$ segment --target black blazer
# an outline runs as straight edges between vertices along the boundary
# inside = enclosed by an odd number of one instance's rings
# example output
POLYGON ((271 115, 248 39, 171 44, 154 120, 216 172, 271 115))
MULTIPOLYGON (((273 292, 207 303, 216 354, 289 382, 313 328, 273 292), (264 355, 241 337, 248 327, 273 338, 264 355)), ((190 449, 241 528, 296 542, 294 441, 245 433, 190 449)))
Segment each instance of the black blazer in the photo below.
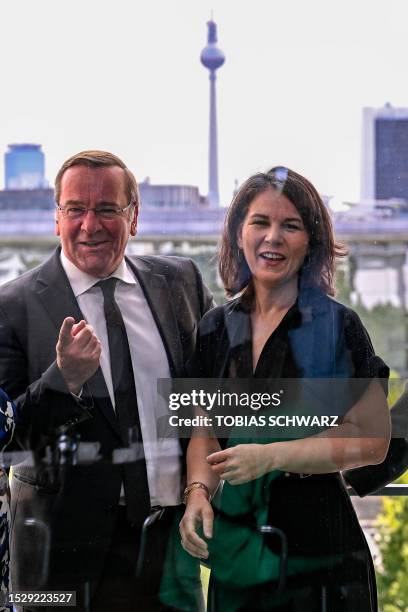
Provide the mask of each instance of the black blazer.
MULTIPOLYGON (((22 464, 14 467, 11 485, 12 499, 12 558, 17 559, 14 588, 18 588, 23 579, 25 588, 36 559, 49 558, 49 577, 47 584, 53 583, 53 576, 68 574, 86 578, 98 575, 114 528, 115 510, 118 505, 122 478, 119 466, 112 466, 109 460, 114 449, 121 446, 121 438, 101 369, 89 380, 84 389, 84 402, 78 403, 69 392, 56 364, 55 349, 61 325, 65 317, 72 316, 77 320, 83 318, 60 261, 60 250, 58 249, 44 264, 1 287, 0 295, 0 384, 16 402, 18 413, 15 439, 23 448, 32 449, 40 456, 57 428, 67 424, 74 426, 82 441, 98 441, 101 446, 101 455, 108 460, 94 465, 66 468, 60 473, 39 463, 33 466, 22 464)), ((184 376, 184 363, 194 350, 197 322, 212 305, 212 299, 194 263, 183 257, 127 257, 127 262, 141 284, 162 338, 167 354, 172 376, 184 376)), ((36 578, 34 587, 42 580, 36 578)))
MULTIPOLYGON (((369 550, 340 474, 315 474, 304 477, 277 470, 244 485, 224 488, 214 531, 217 536, 211 550, 213 567, 212 579, 217 588, 217 601, 223 601, 223 586, 239 593, 240 567, 253 564, 255 570, 247 572, 249 581, 254 577, 253 588, 242 589, 242 599, 249 593, 250 601, 274 601, 273 587, 261 583, 262 569, 270 567, 270 575, 274 577, 268 547, 276 554, 281 554, 281 546, 277 537, 257 538, 254 526, 266 519, 267 523, 282 530, 287 535, 288 553, 288 589, 300 589, 313 583, 328 586, 328 593, 342 593, 343 609, 352 610, 354 598, 362 610, 377 610, 374 570, 369 550), (236 556, 228 555, 228 544, 236 556)), ((329 384, 322 396, 323 408, 330 406, 330 415, 336 405, 333 378, 349 387, 349 378, 341 376, 370 378, 382 373, 388 376, 388 368, 375 354, 366 331, 354 312, 312 288, 308 294, 300 292, 298 304, 280 324, 260 357, 261 373, 256 391, 260 391, 263 379, 304 378, 327 378, 329 384)), ((206 313, 200 324, 194 357, 189 365, 192 376, 206 378, 247 378, 252 376, 251 350, 247 347, 251 340, 249 312, 240 298, 206 313)), ((236 443, 258 442, 248 429, 248 439, 236 443)), ((342 400, 337 407, 344 408, 342 400)))

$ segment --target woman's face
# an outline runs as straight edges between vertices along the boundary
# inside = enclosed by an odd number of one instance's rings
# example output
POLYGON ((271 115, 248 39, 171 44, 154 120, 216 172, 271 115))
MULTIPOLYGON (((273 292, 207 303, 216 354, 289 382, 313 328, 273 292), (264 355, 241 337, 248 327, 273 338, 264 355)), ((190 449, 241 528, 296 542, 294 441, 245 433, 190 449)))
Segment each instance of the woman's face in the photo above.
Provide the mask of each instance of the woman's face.
POLYGON ((289 199, 274 189, 270 188, 256 197, 251 203, 246 216, 238 231, 237 238, 238 245, 243 251, 248 265, 254 279, 258 282, 274 288, 295 282, 307 252, 309 243, 309 237, 299 213, 295 207, 289 199))

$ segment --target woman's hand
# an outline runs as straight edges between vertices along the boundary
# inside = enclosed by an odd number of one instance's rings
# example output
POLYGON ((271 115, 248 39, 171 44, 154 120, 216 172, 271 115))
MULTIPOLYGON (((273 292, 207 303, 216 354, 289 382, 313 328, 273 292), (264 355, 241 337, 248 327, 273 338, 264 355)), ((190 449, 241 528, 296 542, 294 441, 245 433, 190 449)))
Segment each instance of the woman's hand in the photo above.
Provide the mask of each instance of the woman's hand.
POLYGON ((214 474, 234 485, 246 483, 274 470, 286 471, 293 473, 320 474, 331 473, 382 462, 387 452, 390 435, 390 420, 384 392, 378 380, 373 378, 362 396, 346 414, 338 427, 332 427, 316 435, 287 441, 278 441, 267 444, 243 444, 207 455, 207 462, 214 474))
POLYGON ((206 542, 197 534, 197 530, 202 526, 203 531, 205 538, 212 539, 214 514, 205 492, 201 489, 194 489, 189 495, 185 513, 180 523, 180 527, 181 543, 184 549, 191 555, 198 558, 208 558, 208 547, 206 542))
POLYGON ((252 443, 239 445, 208 455, 207 460, 211 467, 213 472, 217 474, 220 478, 227 481, 232 485, 239 485, 253 480, 267 473, 273 469, 271 464, 272 452, 271 445, 253 444, 252 443))

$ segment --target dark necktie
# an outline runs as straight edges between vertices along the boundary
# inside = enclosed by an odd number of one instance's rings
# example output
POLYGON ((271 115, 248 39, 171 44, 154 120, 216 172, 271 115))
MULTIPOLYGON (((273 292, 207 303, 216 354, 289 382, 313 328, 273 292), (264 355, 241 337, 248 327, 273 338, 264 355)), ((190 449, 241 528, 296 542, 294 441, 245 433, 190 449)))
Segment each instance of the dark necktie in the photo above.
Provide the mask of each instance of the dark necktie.
POLYGON ((143 443, 138 411, 133 369, 127 334, 122 315, 114 296, 117 278, 110 278, 96 283, 102 290, 104 301, 104 311, 107 329, 112 379, 115 401, 115 408, 122 439, 123 446, 127 447, 130 442, 139 442, 137 449, 141 451, 137 461, 123 464, 123 479, 128 519, 133 522, 140 522, 149 514, 150 504, 145 458, 143 451, 143 443))

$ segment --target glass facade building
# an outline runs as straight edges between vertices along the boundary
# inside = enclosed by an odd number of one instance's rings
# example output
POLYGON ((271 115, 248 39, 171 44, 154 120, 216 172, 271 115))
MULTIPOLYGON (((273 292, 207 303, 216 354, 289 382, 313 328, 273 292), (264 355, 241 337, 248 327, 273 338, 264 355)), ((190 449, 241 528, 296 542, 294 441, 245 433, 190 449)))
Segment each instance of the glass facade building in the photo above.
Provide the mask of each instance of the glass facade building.
POLYGON ((408 114, 407 117, 396 118, 378 117, 375 123, 376 158, 375 161, 375 195, 376 199, 381 199, 400 198, 408 200, 408 114))
POLYGON ((408 108, 395 108, 388 104, 381 108, 364 108, 363 113, 363 138, 362 161, 361 194, 362 200, 385 200, 394 198, 408 200, 408 108))
POLYGON ((5 190, 16 190, 39 189, 46 187, 45 176, 45 157, 40 145, 36 144, 10 144, 8 150, 5 154, 5 190))

